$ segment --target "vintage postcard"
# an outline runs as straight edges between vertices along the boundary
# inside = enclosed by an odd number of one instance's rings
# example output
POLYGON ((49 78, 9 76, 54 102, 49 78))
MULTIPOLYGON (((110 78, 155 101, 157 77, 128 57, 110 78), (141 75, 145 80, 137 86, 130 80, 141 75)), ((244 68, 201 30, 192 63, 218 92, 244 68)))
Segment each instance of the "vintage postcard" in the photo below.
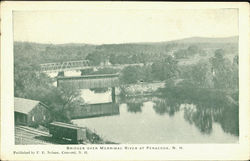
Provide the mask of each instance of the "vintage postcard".
POLYGON ((241 2, 225 3, 200 3, 134 2, 2 2, 1 7, 1 160, 198 160, 249 160, 249 155, 249 48, 249 4, 241 2))

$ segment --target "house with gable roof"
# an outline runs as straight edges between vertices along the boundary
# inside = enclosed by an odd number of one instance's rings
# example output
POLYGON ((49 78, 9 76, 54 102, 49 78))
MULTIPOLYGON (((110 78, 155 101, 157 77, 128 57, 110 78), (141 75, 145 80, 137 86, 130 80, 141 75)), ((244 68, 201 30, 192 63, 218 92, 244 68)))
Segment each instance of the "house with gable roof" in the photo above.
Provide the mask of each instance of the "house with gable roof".
POLYGON ((21 98, 15 97, 14 100, 14 109, 15 125, 20 125, 35 126, 50 122, 51 120, 51 111, 50 111, 48 106, 39 101, 35 100, 21 98))

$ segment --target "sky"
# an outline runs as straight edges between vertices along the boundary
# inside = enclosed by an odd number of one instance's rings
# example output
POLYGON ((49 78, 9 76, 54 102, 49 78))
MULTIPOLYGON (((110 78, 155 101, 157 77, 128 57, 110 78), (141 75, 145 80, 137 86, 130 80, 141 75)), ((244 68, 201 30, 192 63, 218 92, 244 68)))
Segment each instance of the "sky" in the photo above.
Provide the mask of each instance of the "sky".
POLYGON ((228 37, 238 35, 238 10, 234 9, 193 9, 167 10, 133 9, 127 10, 105 9, 100 10, 84 11, 86 10, 78 11, 14 11, 13 17, 14 41, 24 41, 42 43, 60 44, 69 43, 105 44, 116 43, 143 42, 153 42, 168 41, 191 37, 228 37))

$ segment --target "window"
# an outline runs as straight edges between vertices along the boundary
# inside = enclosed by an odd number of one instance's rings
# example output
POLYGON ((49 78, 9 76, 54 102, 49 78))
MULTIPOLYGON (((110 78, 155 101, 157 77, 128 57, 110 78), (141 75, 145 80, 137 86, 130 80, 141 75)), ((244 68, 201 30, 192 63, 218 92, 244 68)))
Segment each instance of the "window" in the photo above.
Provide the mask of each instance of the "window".
POLYGON ((32 116, 32 120, 34 123, 35 119, 34 116, 32 116))
POLYGON ((46 116, 44 114, 43 119, 44 120, 46 120, 46 116))

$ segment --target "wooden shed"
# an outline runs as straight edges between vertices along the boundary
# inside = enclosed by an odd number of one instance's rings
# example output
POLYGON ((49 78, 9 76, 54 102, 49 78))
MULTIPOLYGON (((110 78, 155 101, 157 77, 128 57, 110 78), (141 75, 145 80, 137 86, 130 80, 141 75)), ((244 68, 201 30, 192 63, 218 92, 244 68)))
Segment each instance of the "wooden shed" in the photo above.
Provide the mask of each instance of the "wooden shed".
POLYGON ((28 99, 14 97, 14 108, 15 124, 18 125, 18 124, 30 126, 35 126, 50 122, 51 118, 51 114, 49 109, 48 106, 47 106, 41 102, 36 100, 32 100, 28 99))

